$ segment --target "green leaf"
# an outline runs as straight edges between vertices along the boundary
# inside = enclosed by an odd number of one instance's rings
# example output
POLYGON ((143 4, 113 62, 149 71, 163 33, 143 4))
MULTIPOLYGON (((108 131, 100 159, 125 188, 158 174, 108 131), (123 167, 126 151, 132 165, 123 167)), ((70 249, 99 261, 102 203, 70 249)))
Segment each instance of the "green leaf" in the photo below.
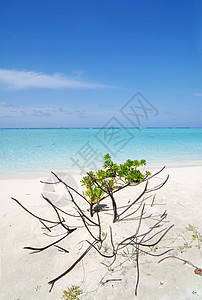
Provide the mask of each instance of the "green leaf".
POLYGON ((142 159, 141 161, 128 159, 125 163, 119 165, 113 162, 109 153, 104 156, 104 170, 102 169, 98 170, 95 174, 93 171, 89 171, 89 176, 84 176, 81 181, 82 185, 86 187, 85 195, 90 203, 95 203, 101 200, 105 193, 103 190, 107 191, 106 180, 113 191, 116 187, 119 180, 122 184, 126 184, 130 182, 139 182, 143 180, 147 176, 152 174, 146 170, 144 174, 137 168, 141 166, 146 165, 146 161, 142 159), (95 183, 93 179, 95 179, 99 186, 95 183), (116 181, 116 186, 115 184, 116 181))

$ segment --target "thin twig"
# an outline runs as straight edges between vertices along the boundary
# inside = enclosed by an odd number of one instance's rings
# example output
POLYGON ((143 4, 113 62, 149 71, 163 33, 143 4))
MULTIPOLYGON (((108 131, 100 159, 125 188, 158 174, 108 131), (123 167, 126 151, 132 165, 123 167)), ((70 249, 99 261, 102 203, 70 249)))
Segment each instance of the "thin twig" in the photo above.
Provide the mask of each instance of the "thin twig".
POLYGON ((71 271, 85 256, 92 248, 92 245, 90 245, 77 260, 64 272, 60 275, 52 280, 48 282, 51 286, 50 290, 48 291, 51 292, 54 285, 56 281, 57 281, 63 277, 71 271))
POLYGON ((114 215, 113 223, 114 223, 118 220, 117 207, 116 202, 113 196, 113 193, 109 184, 106 182, 107 189, 110 197, 112 201, 112 203, 114 215))
POLYGON ((101 242, 102 238, 102 231, 100 219, 98 208, 98 203, 97 205, 97 210, 96 210, 98 222, 99 230, 99 239, 101 242))
POLYGON ((141 208, 142 204, 141 202, 139 206, 135 211, 134 211, 131 213, 127 215, 120 219, 119 218, 119 222, 125 219, 134 214, 141 208))
POLYGON ((85 215, 79 206, 75 201, 69 189, 67 188, 69 187, 66 187, 69 194, 72 200, 72 201, 79 211, 81 215, 87 219, 88 221, 97 226, 99 225, 93 221, 85 215))
POLYGON ((116 255, 114 253, 111 255, 105 255, 98 250, 93 243, 92 243, 87 240, 85 241, 88 242, 100 255, 106 258, 112 258, 116 255))
POLYGON ((173 255, 166 257, 162 259, 157 263, 159 263, 165 260, 166 259, 170 258, 174 258, 179 260, 183 262, 184 264, 188 264, 193 267, 195 268, 199 268, 198 267, 194 265, 190 262, 186 260, 185 260, 173 255))
POLYGON ((154 206, 154 202, 156 195, 156 193, 153 197, 151 205, 151 207, 154 206))
POLYGON ((160 173, 164 170, 166 166, 163 166, 162 169, 161 169, 157 172, 153 174, 149 177, 148 176, 148 180, 152 178, 153 177, 154 177, 160 173))
POLYGON ((157 190, 163 187, 168 180, 169 178, 169 174, 166 179, 165 179, 163 183, 159 184, 159 185, 147 190, 146 193, 149 193, 157 190))
POLYGON ((99 241, 101 240, 97 238, 96 238, 90 230, 87 225, 85 221, 85 219, 80 213, 79 211, 79 213, 81 218, 83 222, 85 227, 89 233, 93 238, 94 240, 99 241))
POLYGON ((139 231, 141 223, 144 210, 145 206, 145 204, 144 204, 142 209, 140 218, 137 230, 136 230, 135 234, 134 234, 131 236, 126 238, 121 242, 117 245, 117 248, 128 240, 130 240, 136 238, 137 235, 139 231))
POLYGON ((174 225, 171 225, 162 235, 155 243, 148 245, 141 243, 138 244, 145 247, 152 247, 158 244, 163 238, 167 233, 174 225))
POLYGON ((66 253, 69 253, 69 251, 65 249, 64 248, 57 245, 53 245, 56 247, 61 250, 58 250, 66 253))
POLYGON ((135 198, 137 199, 133 201, 123 212, 119 214, 119 219, 121 215, 122 215, 136 203, 137 203, 137 202, 145 193, 147 189, 148 183, 148 182, 147 180, 145 187, 143 191, 139 196, 140 197, 135 198))
POLYGON ((31 212, 26 208, 16 199, 12 197, 11 198, 11 199, 18 203, 23 209, 36 218, 43 221, 55 224, 58 224, 59 222, 52 221, 39 217, 31 212))
POLYGON ((58 217, 59 221, 59 222, 63 228, 64 228, 69 231, 71 231, 66 224, 62 223, 64 222, 62 221, 60 216, 56 208, 52 202, 46 197, 42 194, 43 199, 47 201, 53 208, 55 211, 58 217))
POLYGON ((109 282, 114 281, 122 281, 122 279, 108 279, 104 282, 102 282, 102 286, 103 285, 109 282))
POLYGON ((137 277, 135 289, 135 296, 137 296, 137 293, 139 281, 140 276, 139 263, 139 245, 140 244, 136 243, 136 261, 137 273, 137 277))
POLYGON ((59 181, 60 182, 66 186, 67 188, 72 190, 81 197, 87 202, 89 203, 85 196, 84 196, 78 192, 78 191, 67 184, 61 179, 53 172, 51 172, 59 181))
POLYGON ((37 253, 47 249, 52 246, 58 243, 67 237, 70 233, 69 231, 67 234, 58 240, 44 247, 39 248, 29 247, 24 247, 24 249, 32 250, 36 250, 33 252, 32 251, 32 255, 34 253, 37 253))

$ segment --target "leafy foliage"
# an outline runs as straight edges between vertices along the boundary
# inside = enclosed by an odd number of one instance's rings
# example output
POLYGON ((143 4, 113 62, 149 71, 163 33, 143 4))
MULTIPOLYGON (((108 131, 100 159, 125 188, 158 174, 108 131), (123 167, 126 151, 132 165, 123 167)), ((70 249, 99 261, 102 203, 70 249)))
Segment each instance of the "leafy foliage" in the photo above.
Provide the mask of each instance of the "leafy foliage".
POLYGON ((100 201, 109 187, 113 191, 120 187, 122 183, 122 185, 126 184, 130 184, 139 182, 143 180, 151 174, 147 170, 144 175, 138 168, 146 165, 146 160, 132 160, 128 159, 125 163, 119 165, 113 162, 109 153, 104 156, 104 162, 103 169, 99 170, 95 173, 91 170, 86 177, 85 175, 81 181, 82 185, 85 185, 86 189, 85 196, 87 196, 89 200, 89 203, 96 203, 100 201), (96 185, 95 181, 98 183, 96 185))

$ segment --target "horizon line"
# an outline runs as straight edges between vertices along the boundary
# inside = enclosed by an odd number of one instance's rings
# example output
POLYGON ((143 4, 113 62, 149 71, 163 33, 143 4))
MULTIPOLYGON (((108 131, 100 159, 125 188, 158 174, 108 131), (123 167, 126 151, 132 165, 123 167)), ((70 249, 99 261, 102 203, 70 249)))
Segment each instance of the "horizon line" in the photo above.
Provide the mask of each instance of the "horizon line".
POLYGON ((17 129, 21 130, 32 129, 42 129, 40 130, 47 129, 84 129, 113 129, 111 128, 118 129, 139 129, 137 130, 146 129, 202 129, 202 125, 201 127, 193 126, 194 127, 186 126, 161 126, 145 127, 139 128, 141 127, 105 127, 101 126, 99 127, 4 127, 0 128, 0 130, 10 130, 17 129))

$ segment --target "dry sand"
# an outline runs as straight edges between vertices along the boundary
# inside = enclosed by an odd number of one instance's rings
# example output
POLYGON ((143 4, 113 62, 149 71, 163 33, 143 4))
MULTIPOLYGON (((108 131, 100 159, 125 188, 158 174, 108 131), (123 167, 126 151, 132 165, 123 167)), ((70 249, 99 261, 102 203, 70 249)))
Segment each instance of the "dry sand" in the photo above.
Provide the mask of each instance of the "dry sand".
MULTIPOLYGON (((30 254, 30 250, 23 249, 24 246, 40 247, 54 241, 55 237, 46 237, 41 229, 42 225, 35 218, 28 214, 15 202, 11 200, 11 196, 17 199, 33 212, 38 215, 56 219, 54 213, 46 202, 41 197, 42 192, 64 210, 67 203, 64 187, 43 185, 40 180, 52 180, 49 174, 34 175, 26 174, 16 174, 15 178, 0 178, 0 189, 1 217, 0 221, 1 261, 1 276, 0 299, 5 300, 44 300, 48 299, 60 300, 64 290, 73 285, 80 286, 83 291, 81 299, 161 299, 202 299, 202 276, 194 274, 194 268, 176 259, 170 258, 158 264, 160 258, 146 255, 140 255, 140 280, 137 297, 133 296, 136 280, 136 269, 133 261, 128 261, 120 266, 118 262, 123 262, 125 258, 120 255, 111 270, 101 263, 107 263, 106 259, 102 258, 93 248, 87 255, 71 272, 56 283, 50 294, 47 282, 65 271, 84 250, 87 246, 85 242, 79 244, 79 242, 88 238, 88 233, 82 228, 75 231, 60 245, 66 248, 70 252, 65 254, 60 252, 54 247, 40 253, 30 254), (104 282, 110 279, 119 279, 122 281, 108 281, 103 285, 99 284, 102 277, 104 282)), ((170 173, 170 178, 165 186, 156 192, 155 206, 151 208, 151 199, 148 200, 146 209, 156 214, 167 210, 169 225, 175 225, 160 244, 157 250, 152 250, 154 254, 160 253, 169 247, 175 249, 167 255, 175 255, 192 263, 197 266, 202 268, 202 255, 196 240, 189 244, 193 240, 191 231, 187 233, 185 228, 190 224, 198 227, 198 231, 202 234, 202 166, 186 166, 184 167, 166 168, 157 178, 156 185, 170 173)), ((137 224, 136 220, 129 222, 118 222, 113 229, 116 241, 134 231, 130 224, 137 224)), ((80 188, 79 180, 81 176, 72 174, 66 175, 61 173, 59 174, 74 186, 80 188)), ((120 199, 131 200, 137 195, 137 189, 130 187, 121 194, 120 199)), ((111 215, 104 215, 103 224, 111 221, 111 215)), ((69 224, 75 225, 78 220, 74 219, 69 224)), ((51 234, 56 235, 59 233, 56 228, 51 234)), ((110 208, 110 202, 106 199, 106 203, 110 208)))

